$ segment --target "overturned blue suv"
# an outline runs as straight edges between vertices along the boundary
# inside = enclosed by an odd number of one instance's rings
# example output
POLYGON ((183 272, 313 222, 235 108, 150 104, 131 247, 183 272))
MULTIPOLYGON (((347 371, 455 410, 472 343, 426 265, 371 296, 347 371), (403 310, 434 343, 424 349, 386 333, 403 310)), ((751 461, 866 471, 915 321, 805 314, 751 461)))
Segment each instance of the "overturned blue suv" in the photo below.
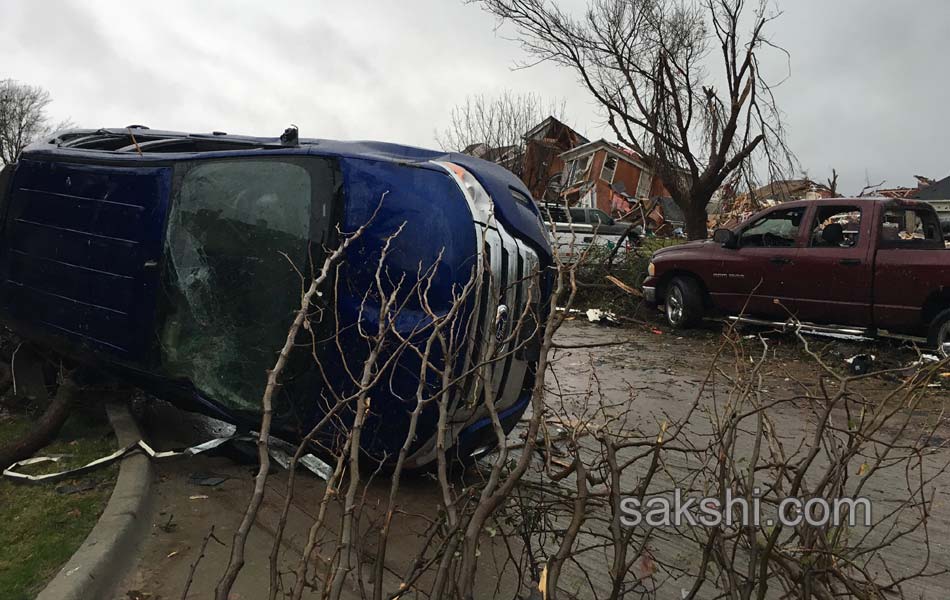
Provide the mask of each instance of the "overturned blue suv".
MULTIPOLYGON (((551 250, 536 207, 524 185, 506 169, 472 157, 384 143, 298 139, 294 129, 277 138, 170 132, 134 127, 61 132, 28 147, 17 162, 0 171, 0 318, 23 338, 57 352, 65 360, 107 371, 177 405, 254 429, 260 418, 260 399, 306 282, 345 233, 369 225, 347 250, 317 308, 323 316, 299 336, 274 403, 274 433, 300 440, 354 384, 350 371, 370 352, 364 332, 376 317, 368 308, 378 287, 377 268, 386 240, 399 230, 385 256, 385 281, 416 277, 430 268, 425 300, 403 299, 394 338, 420 331, 421 324, 463 302, 453 333, 456 351, 432 354, 426 369, 418 352, 403 352, 383 364, 361 439, 365 455, 391 463, 404 443, 419 393, 450 395, 446 445, 462 460, 491 445, 496 437, 485 404, 490 397, 506 433, 528 407, 537 362, 538 336, 550 297, 551 250), (478 378, 466 376, 490 352, 499 357, 478 378), (440 370, 454 373, 451 393, 445 392, 440 370), (477 293, 458 295, 475 276, 477 293), (518 332, 512 330, 512 315, 521 315, 518 332)), ((434 402, 421 410, 406 468, 423 468, 435 461, 439 410, 434 402)), ((343 411, 316 441, 327 448, 337 444, 352 415, 343 411)))

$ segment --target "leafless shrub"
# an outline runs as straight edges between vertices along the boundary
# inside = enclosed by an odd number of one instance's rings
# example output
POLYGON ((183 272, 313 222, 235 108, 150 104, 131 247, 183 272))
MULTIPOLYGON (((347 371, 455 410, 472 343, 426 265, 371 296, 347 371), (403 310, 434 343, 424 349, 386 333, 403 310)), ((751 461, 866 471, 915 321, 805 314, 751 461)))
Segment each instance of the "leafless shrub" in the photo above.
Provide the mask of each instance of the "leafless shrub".
MULTIPOLYGON (((657 419, 644 419, 634 388, 623 401, 610 400, 593 361, 584 389, 572 389, 558 376, 556 335, 576 292, 575 263, 556 259, 553 298, 544 315, 531 313, 538 304, 528 300, 505 337, 483 336, 484 350, 474 354, 469 343, 479 335, 463 317, 464 307, 497 284, 487 263, 476 264, 466 284, 454 289, 449 310, 437 310, 428 298, 441 257, 410 275, 389 269, 388 253, 401 228, 393 230, 377 260, 373 284, 364 292, 358 338, 365 349, 331 373, 316 350, 320 342, 342 345, 349 334, 341 329, 332 293, 311 304, 315 294, 306 292, 288 341, 308 336, 327 391, 327 412, 299 446, 291 464, 318 446, 333 467, 320 499, 309 503, 315 510, 299 555, 282 546, 298 474, 291 467, 270 558, 270 597, 374 598, 572 597, 793 598, 878 597, 906 595, 919 580, 944 573, 939 561, 932 561, 929 525, 935 482, 947 469, 947 461, 933 450, 942 415, 922 419, 919 409, 940 366, 923 367, 896 383, 884 397, 863 394, 861 384, 868 377, 839 374, 803 337, 795 336, 814 371, 814 378, 786 381, 782 390, 767 383, 773 350, 764 336, 749 341, 728 327, 704 378, 690 401, 670 404, 657 419), (640 506, 676 495, 713 498, 725 507, 730 497, 761 504, 764 516, 775 513, 786 497, 833 499, 871 497, 875 508, 870 525, 854 522, 783 525, 724 518, 719 523, 662 525, 648 514, 638 522, 627 521, 631 498, 640 506), (375 409, 372 390, 387 383, 391 365, 407 356, 418 358, 415 393, 406 398, 409 428, 397 456, 372 456, 365 447, 375 409), (522 351, 536 338, 539 350, 529 410, 514 438, 507 439, 493 394, 483 394, 507 356, 522 351), (483 407, 497 449, 466 470, 453 469, 454 406, 460 402, 472 409, 483 407), (407 476, 422 413, 432 407, 438 412, 434 466, 428 479, 407 476), (411 488, 435 486, 437 506, 412 506, 411 488), (894 549, 916 547, 918 565, 893 560, 894 549), (411 308, 425 314, 409 332, 396 324, 411 308), (319 339, 320 323, 330 323, 330 338, 319 339)), ((247 527, 256 519, 265 487, 257 485, 232 546, 232 561, 216 592, 226 599, 240 567, 247 527)), ((342 286, 342 265, 328 259, 318 279, 342 286)), ((266 402, 260 449, 267 451, 266 402)), ((268 474, 264 452, 257 482, 268 474)), ((268 380, 279 385, 280 362, 268 380)))
POLYGON ((942 420, 942 411, 926 420, 919 415, 929 385, 946 364, 928 367, 903 380, 882 398, 865 396, 857 387, 866 376, 842 375, 826 363, 801 335, 798 340, 817 372, 815 381, 792 381, 783 393, 767 392, 764 372, 770 367, 770 347, 763 338, 746 343, 729 330, 693 403, 657 422, 645 422, 637 413, 636 396, 631 392, 630 403, 605 404, 593 367, 588 388, 580 394, 551 389, 548 422, 565 432, 530 481, 510 504, 509 523, 532 520, 533 511, 543 506, 544 522, 526 537, 526 556, 546 558, 546 598, 555 598, 569 589, 572 597, 715 597, 760 598, 909 597, 920 580, 947 572, 931 555, 931 536, 928 526, 936 479, 946 473, 947 459, 936 453, 934 431, 942 420), (622 524, 624 498, 636 498, 640 507, 651 498, 671 498, 676 490, 687 498, 716 498, 723 508, 731 497, 762 505, 763 522, 750 524, 726 509, 734 521, 695 526, 688 523, 660 527, 645 520, 631 527, 622 524), (768 524, 785 498, 822 499, 841 510, 841 523, 818 523, 820 514, 802 515, 817 523, 768 524), (869 526, 862 523, 863 515, 852 514, 849 500, 867 497, 874 507, 869 526), (809 415, 799 430, 789 415, 809 415), (918 559, 908 566, 901 558, 909 552, 918 559))

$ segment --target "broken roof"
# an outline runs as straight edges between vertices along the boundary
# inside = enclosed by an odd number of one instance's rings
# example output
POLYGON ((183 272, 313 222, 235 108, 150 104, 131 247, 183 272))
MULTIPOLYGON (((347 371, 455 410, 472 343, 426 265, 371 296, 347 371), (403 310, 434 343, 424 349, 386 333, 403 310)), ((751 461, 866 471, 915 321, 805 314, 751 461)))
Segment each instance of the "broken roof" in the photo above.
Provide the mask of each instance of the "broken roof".
POLYGON ((950 176, 945 178, 923 188, 911 197, 915 199, 924 200, 950 200, 950 176))
POLYGON ((601 139, 578 146, 561 154, 560 158, 567 161, 604 149, 610 154, 622 160, 634 164, 642 169, 650 169, 650 167, 642 156, 632 151, 601 138, 601 139))
POLYGON ((796 179, 774 181, 753 190, 750 195, 758 200, 767 199, 772 199, 781 202, 798 199, 800 195, 810 191, 825 192, 830 192, 830 189, 825 185, 806 178, 796 179))
POLYGON ((552 127, 560 127, 569 130, 575 134, 580 144, 586 144, 589 140, 572 128, 553 116, 550 116, 524 134, 524 139, 542 139, 550 136, 546 135, 552 127))

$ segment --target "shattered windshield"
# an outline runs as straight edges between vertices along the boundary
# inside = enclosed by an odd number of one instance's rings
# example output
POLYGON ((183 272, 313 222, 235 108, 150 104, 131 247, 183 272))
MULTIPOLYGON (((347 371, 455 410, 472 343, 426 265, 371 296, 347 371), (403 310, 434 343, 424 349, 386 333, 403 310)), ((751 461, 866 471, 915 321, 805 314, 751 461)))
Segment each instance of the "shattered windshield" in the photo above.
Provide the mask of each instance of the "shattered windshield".
POLYGON ((300 297, 301 281, 297 271, 306 272, 311 221, 311 178, 305 166, 270 158, 201 162, 183 175, 170 213, 166 237, 164 319, 159 320, 162 369, 172 377, 189 379, 206 395, 233 410, 258 409, 265 382, 266 370, 272 367, 300 297))

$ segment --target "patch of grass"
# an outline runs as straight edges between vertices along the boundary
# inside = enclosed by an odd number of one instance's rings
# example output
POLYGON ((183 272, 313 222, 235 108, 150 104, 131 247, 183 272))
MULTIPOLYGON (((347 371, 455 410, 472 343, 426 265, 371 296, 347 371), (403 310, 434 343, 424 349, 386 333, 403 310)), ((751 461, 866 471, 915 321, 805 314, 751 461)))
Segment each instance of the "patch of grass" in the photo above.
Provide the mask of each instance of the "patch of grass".
MULTIPOLYGON (((27 600, 33 598, 78 548, 97 521, 111 494, 118 467, 111 465, 75 479, 51 483, 19 484, 0 478, 0 590, 5 600, 27 600), (55 490, 67 487, 92 489, 65 494, 55 490)), ((63 459, 44 468, 49 472, 80 466, 115 450, 116 444, 110 425, 102 409, 92 410, 82 407, 73 410, 56 441, 38 453, 45 456, 58 455, 63 459)), ((28 411, 0 413, 0 445, 8 443, 29 430, 38 415, 28 411)), ((33 473, 45 472, 37 468, 33 473)))

